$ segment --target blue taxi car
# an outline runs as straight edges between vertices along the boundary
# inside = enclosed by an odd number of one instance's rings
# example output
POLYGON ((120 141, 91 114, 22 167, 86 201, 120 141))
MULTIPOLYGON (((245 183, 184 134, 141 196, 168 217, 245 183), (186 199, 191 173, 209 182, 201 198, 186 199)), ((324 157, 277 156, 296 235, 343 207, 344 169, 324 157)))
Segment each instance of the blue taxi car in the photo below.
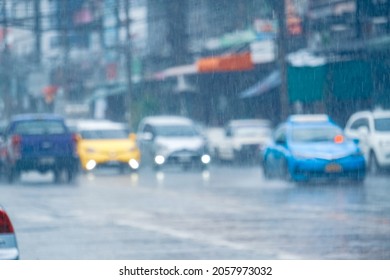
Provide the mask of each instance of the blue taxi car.
POLYGON ((351 139, 347 139, 344 135, 342 129, 337 125, 326 115, 292 115, 275 130, 272 143, 266 147, 263 156, 263 171, 266 178, 280 177, 297 182, 307 182, 313 179, 348 179, 361 184, 365 178, 365 160, 357 144, 351 139))

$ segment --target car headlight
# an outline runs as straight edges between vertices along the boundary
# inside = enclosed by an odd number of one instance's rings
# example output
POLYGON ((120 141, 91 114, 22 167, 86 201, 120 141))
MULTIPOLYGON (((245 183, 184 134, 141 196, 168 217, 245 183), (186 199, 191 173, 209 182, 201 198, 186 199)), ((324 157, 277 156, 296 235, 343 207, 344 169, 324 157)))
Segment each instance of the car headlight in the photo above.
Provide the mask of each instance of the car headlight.
POLYGON ((204 154, 201 156, 201 160, 203 164, 209 164, 211 160, 211 159, 210 155, 206 154, 204 154))
POLYGON ((165 161, 165 160, 164 156, 160 155, 157 155, 154 159, 155 163, 159 165, 162 165, 165 161))
POLYGON ((130 159, 128 163, 131 168, 135 170, 139 168, 139 163, 138 161, 134 159, 130 159))
POLYGON ((89 171, 93 170, 96 166, 97 164, 95 160, 89 160, 86 164, 86 166, 85 166, 88 171, 89 171))

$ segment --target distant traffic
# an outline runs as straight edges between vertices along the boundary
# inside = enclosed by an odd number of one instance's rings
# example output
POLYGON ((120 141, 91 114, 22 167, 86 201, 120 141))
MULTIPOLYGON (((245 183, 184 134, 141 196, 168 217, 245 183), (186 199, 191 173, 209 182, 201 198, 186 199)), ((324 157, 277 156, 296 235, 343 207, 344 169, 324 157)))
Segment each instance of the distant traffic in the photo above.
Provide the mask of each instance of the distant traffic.
POLYGON ((231 119, 225 127, 205 127, 188 118, 179 116, 149 116, 140 121, 137 132, 132 131, 128 125, 107 120, 93 119, 68 119, 52 114, 28 114, 15 116, 8 122, 1 123, 0 162, 1 175, 10 183, 18 179, 22 172, 34 170, 42 173, 53 172, 55 182, 74 182, 79 172, 91 172, 97 168, 116 168, 120 173, 136 171, 144 166, 149 166, 156 170, 160 170, 166 166, 177 166, 183 169, 195 168, 206 169, 212 164, 236 163, 241 164, 254 164, 262 168, 265 178, 282 178, 298 182, 329 179, 350 179, 359 184, 364 182, 366 171, 374 174, 390 166, 390 111, 363 111, 352 115, 346 125, 345 131, 326 115, 292 115, 274 129, 272 123, 265 119, 231 119))

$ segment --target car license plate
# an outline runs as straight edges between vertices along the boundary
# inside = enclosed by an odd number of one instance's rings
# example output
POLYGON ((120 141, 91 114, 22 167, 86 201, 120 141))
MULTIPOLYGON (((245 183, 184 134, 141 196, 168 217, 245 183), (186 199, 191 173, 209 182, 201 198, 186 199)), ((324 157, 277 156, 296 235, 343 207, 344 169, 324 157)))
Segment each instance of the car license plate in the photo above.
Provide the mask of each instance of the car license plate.
POLYGON ((334 173, 341 172, 342 170, 341 166, 339 164, 333 163, 331 163, 327 165, 326 164, 325 171, 329 173, 334 173))
POLYGON ((45 157, 40 159, 39 158, 39 163, 43 165, 45 165, 54 164, 55 162, 55 158, 51 157, 45 157))

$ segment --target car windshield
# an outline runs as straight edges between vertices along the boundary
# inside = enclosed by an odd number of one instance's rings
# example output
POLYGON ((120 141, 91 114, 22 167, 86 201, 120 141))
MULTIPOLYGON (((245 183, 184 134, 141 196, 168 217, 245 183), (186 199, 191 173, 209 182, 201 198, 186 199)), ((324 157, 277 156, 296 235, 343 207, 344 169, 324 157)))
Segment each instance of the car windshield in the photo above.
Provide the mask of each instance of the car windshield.
POLYGON ((192 137, 197 136, 200 134, 199 133, 194 126, 188 125, 177 125, 179 126, 173 125, 163 125, 161 126, 156 126, 155 128, 156 134, 157 136, 168 137, 192 137))
POLYGON ((374 120, 374 124, 375 128, 376 131, 385 132, 390 132, 390 118, 378 118, 374 120))
POLYGON ((310 127, 294 128, 292 131, 292 136, 291 138, 293 142, 319 142, 334 141, 335 136, 337 135, 341 135, 342 134, 342 130, 336 127, 331 126, 327 127, 325 126, 322 126, 318 127, 310 127))
POLYGON ((85 139, 124 139, 128 138, 128 135, 125 130, 115 129, 109 129, 105 130, 85 130, 80 133, 82 138, 85 139))
POLYGON ((270 136, 271 134, 271 130, 269 127, 259 126, 241 126, 243 127, 239 127, 233 128, 233 134, 238 137, 251 137, 266 136, 270 136))
POLYGON ((66 133, 66 129, 62 122, 54 120, 32 120, 34 121, 29 121, 17 122, 15 125, 14 131, 16 134, 25 135, 30 135, 53 134, 61 134, 66 133))

